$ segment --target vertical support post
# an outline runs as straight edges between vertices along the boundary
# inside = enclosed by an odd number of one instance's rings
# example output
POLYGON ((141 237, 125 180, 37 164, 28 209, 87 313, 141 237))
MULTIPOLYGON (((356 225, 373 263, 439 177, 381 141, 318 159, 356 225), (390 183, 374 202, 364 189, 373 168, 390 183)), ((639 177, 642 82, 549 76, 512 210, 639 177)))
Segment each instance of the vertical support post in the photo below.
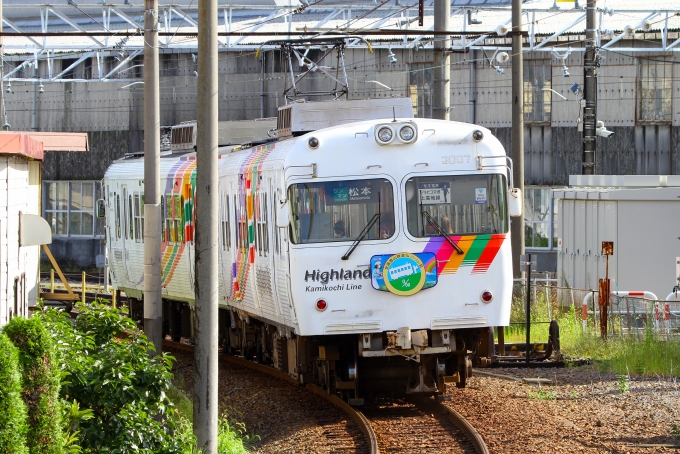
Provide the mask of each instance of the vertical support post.
POLYGON ((37 131, 37 99, 38 89, 37 85, 38 75, 38 58, 36 53, 35 55, 35 59, 33 63, 33 88, 32 101, 31 124, 31 131, 37 131))
POLYGON ((112 290, 112 306, 113 308, 117 308, 117 290, 113 289, 112 290))
MULTIPOLYGON (((513 177, 515 187, 521 190, 522 197, 524 195, 524 130, 523 107, 523 53, 522 18, 522 0, 513 0, 512 5, 512 121, 511 155, 513 162, 513 177)), ((521 278, 521 271, 519 263, 520 256, 525 253, 524 215, 511 219, 511 236, 514 277, 521 278)))
POLYGON ((50 292, 54 294, 55 288, 54 269, 51 269, 50 272, 50 292))
POLYGON ((144 331, 147 337, 154 345, 156 355, 162 352, 162 312, 161 279, 161 250, 160 191, 160 130, 158 28, 158 0, 145 0, 144 23, 144 222, 144 331))
POLYGON ((4 52, 2 32, 3 30, 3 24, 2 17, 3 11, 2 4, 2 0, 0 0, 0 124, 6 123, 6 114, 4 100, 5 91, 4 88, 4 52))
POLYGON ((499 326, 497 330, 498 336, 498 355, 501 356, 505 356, 505 342, 504 337, 505 331, 504 333, 505 327, 503 326, 499 326))
POLYGON ((197 169, 196 198, 201 200, 196 207, 195 263, 196 299, 194 318, 195 339, 194 378, 194 421, 193 426, 198 448, 205 454, 216 454, 218 417, 217 399, 218 379, 217 359, 218 353, 218 223, 215 214, 218 210, 218 136, 217 132, 218 110, 218 87, 217 83, 218 65, 217 0, 199 0, 198 54, 197 169))
POLYGON ((470 48, 469 55, 469 77, 470 81, 469 96, 470 107, 469 108, 469 123, 474 124, 476 123, 476 59, 475 50, 470 48))
POLYGON ((526 277, 526 292, 525 290, 526 298, 526 363, 528 364, 530 361, 531 346, 530 339, 531 319, 530 316, 531 292, 531 254, 527 253, 526 256, 526 271, 525 269, 526 277))
POLYGON ((587 0, 586 15, 586 41, 584 59, 584 91, 585 105, 583 113, 582 175, 593 175, 595 171, 596 133, 597 111, 597 75, 598 53, 596 40, 597 36, 596 15, 596 0, 587 0))
POLYGON ((86 274, 83 270, 81 277, 81 301, 82 303, 86 303, 86 274))
MULTIPOLYGON (((433 108, 433 118, 445 120, 449 120, 450 116, 449 112, 450 108, 450 55, 448 51, 451 46, 451 42, 448 36, 435 35, 434 48, 435 83, 433 89, 434 93, 433 108)), ((434 31, 448 31, 450 19, 450 0, 435 0, 434 7, 434 31)))

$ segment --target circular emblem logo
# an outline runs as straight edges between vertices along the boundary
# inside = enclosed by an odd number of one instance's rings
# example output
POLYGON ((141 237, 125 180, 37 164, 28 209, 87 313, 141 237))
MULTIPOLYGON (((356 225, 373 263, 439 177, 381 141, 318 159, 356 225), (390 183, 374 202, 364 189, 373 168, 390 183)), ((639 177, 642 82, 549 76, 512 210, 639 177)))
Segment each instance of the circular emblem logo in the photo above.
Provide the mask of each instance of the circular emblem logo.
POLYGON ((422 289, 426 281, 426 275, 423 263, 416 255, 409 253, 399 253, 390 257, 385 263, 383 270, 383 279, 388 290, 392 293, 401 296, 408 296, 416 293, 422 289))

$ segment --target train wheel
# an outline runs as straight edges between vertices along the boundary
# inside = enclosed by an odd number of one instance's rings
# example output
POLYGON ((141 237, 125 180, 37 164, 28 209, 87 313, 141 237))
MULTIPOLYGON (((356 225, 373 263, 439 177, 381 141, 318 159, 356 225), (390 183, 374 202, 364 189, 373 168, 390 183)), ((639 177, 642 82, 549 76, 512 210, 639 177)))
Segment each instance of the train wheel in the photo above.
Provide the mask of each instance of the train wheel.
POLYGON ((458 371, 459 381, 455 384, 459 388, 465 388, 467 379, 472 373, 472 363, 467 354, 459 354, 458 357, 458 371))

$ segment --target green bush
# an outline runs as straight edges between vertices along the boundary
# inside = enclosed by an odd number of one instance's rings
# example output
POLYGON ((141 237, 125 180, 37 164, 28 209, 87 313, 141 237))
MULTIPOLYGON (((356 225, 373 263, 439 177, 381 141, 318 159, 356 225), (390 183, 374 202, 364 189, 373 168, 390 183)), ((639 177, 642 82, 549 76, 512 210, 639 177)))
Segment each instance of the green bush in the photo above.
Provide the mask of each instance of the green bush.
POLYGON ((26 438, 27 430, 27 410, 21 396, 22 387, 19 366, 18 351, 5 334, 0 332, 0 452, 10 454, 27 454, 26 438))
POLYGON ((61 423, 62 405, 59 398, 60 382, 60 374, 51 337, 39 317, 33 317, 26 319, 17 317, 13 319, 5 326, 4 331, 12 342, 19 352, 19 362, 22 373, 23 385, 22 396, 28 410, 28 426, 27 445, 31 454, 62 454, 64 442, 61 423))
POLYGON ((176 418, 171 417, 174 410, 167 396, 171 383, 172 375, 170 371, 172 358, 165 353, 152 358, 148 355, 154 346, 136 327, 135 323, 118 310, 98 303, 87 306, 79 303, 74 310, 79 313, 74 324, 63 313, 48 309, 45 313, 37 315, 46 321, 46 325, 57 341, 56 346, 61 354, 63 373, 69 377, 62 385, 62 396, 77 400, 81 408, 92 410, 92 418, 79 421, 79 431, 80 445, 85 453, 170 453, 183 451, 185 441, 174 436, 176 418))

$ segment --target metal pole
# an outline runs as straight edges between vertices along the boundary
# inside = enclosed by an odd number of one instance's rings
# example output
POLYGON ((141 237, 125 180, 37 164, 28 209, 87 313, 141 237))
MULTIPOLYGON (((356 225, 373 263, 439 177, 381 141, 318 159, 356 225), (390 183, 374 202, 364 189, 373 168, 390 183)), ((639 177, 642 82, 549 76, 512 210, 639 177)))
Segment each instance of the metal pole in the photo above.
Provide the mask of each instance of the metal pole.
POLYGON ((218 157, 217 150, 218 92, 217 77, 218 73, 217 0, 199 0, 198 55, 197 172, 196 199, 201 201, 196 204, 196 234, 195 247, 196 297, 194 325, 195 329, 194 388, 194 433, 197 439, 197 446, 205 454, 215 454, 217 450, 218 409, 217 404, 218 376, 217 362, 218 348, 218 223, 216 214, 218 210, 218 157))
MULTIPOLYGON (((433 118, 445 120, 449 120, 450 100, 450 54, 447 52, 451 46, 451 42, 448 36, 438 36, 434 42, 434 57, 435 79, 433 90, 433 118)), ((435 0, 434 7, 434 27, 435 31, 444 31, 449 30, 450 14, 450 0, 435 0)))
POLYGON ((526 292, 525 290, 526 298, 526 363, 528 364, 530 361, 531 346, 530 341, 530 332, 531 324, 530 320, 531 282, 531 254, 527 253, 525 258, 526 262, 526 292))
POLYGON ((158 0, 145 0, 144 42, 144 208, 144 331, 147 337, 154 345, 156 355, 162 352, 162 307, 161 284, 161 230, 160 207, 160 131, 158 29, 158 0))
POLYGON ((596 0, 587 0, 586 19, 586 44, 584 58, 584 92, 585 104, 583 116, 583 132, 582 175, 593 175, 595 171, 596 133, 597 83, 597 73, 598 53, 596 45, 597 32, 596 27, 596 0))
MULTIPOLYGON (((523 38, 521 33, 522 29, 522 7, 521 0, 513 0, 512 7, 512 125, 512 147, 511 154, 513 162, 513 175, 515 187, 521 190, 522 196, 524 196, 524 130, 523 107, 523 38)), ((525 252, 524 216, 511 219, 511 228, 512 250, 514 277, 521 278, 521 271, 518 258, 525 252)))
POLYGON ((473 125, 476 121, 476 67, 475 50, 471 49, 469 55, 470 55, 469 62, 469 77, 470 81, 469 86, 470 86, 469 99, 470 103, 469 112, 469 122, 473 125))
MULTIPOLYGON (((4 87, 4 55, 3 38, 1 34, 0 35, 0 124, 5 124, 6 114, 4 99, 5 92, 4 87)), ((3 23, 2 19, 3 10, 2 5, 4 1, 0 0, 0 33, 2 33, 3 29, 3 23)))
POLYGON ((37 131, 37 92, 38 88, 36 83, 38 71, 38 59, 36 58, 33 64, 33 76, 34 80, 33 85, 32 107, 31 118, 31 131, 37 131))

